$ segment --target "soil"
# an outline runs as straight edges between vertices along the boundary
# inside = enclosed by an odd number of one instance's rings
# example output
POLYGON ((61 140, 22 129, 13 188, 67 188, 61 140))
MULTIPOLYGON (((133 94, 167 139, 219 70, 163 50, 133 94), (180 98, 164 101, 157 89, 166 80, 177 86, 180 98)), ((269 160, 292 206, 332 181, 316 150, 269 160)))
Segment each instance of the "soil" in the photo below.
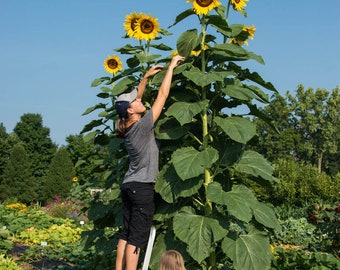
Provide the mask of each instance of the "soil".
POLYGON ((23 253, 28 249, 31 247, 24 245, 16 244, 14 248, 10 251, 10 253, 13 258, 21 269, 26 270, 38 270, 42 269, 47 270, 58 269, 58 266, 66 266, 68 270, 69 269, 73 269, 72 265, 66 262, 60 261, 50 260, 47 258, 43 258, 42 260, 29 263, 23 262, 19 262, 20 256, 23 253))

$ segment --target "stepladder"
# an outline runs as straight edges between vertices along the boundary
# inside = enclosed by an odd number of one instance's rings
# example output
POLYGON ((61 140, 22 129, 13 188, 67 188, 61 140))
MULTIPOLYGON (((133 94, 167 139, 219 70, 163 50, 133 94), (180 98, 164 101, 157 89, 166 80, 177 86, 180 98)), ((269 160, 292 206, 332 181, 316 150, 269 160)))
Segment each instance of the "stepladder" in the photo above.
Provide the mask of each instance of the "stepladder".
POLYGON ((153 247, 156 234, 156 230, 155 226, 152 226, 150 229, 150 233, 147 246, 143 263, 142 270, 148 270, 149 265, 151 257, 153 247))

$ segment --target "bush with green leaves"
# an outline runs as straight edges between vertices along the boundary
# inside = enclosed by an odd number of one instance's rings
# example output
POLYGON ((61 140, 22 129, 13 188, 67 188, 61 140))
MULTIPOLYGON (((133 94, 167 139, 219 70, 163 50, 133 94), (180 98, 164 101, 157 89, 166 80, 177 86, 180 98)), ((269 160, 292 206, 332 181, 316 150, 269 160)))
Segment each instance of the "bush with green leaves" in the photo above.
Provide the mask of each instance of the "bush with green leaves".
POLYGON ((0 229, 0 253, 5 254, 7 254, 9 250, 11 250, 13 247, 14 246, 12 241, 9 239, 10 235, 10 233, 6 226, 2 226, 0 229))
POLYGON ((87 221, 87 217, 83 211, 82 210, 84 206, 82 204, 78 199, 74 198, 73 198, 62 200, 57 196, 55 196, 55 201, 49 203, 43 208, 45 212, 49 215, 53 217, 67 219, 71 219, 79 222, 80 221, 87 221))
POLYGON ((330 204, 326 203, 316 203, 311 206, 308 217, 310 222, 316 226, 316 235, 319 241, 315 243, 316 247, 326 252, 332 253, 340 259, 340 202, 330 204))
POLYGON ((305 270, 318 269, 327 270, 327 269, 331 270, 340 269, 340 260, 338 260, 331 254, 324 253, 320 252, 310 252, 305 250, 299 249, 286 249, 279 247, 275 249, 274 254, 275 258, 272 263, 271 269, 282 270, 305 270))
POLYGON ((314 225, 308 222, 307 218, 303 217, 297 219, 292 217, 282 220, 278 219, 281 226, 281 231, 276 232, 273 240, 271 240, 277 244, 282 243, 296 245, 306 247, 313 245, 319 240, 315 234, 316 228, 314 225))
MULTIPOLYGON (((166 112, 157 123, 155 127, 156 136, 160 143, 160 171, 154 188, 160 197, 155 218, 157 234, 150 266, 156 270, 160 253, 166 249, 177 249, 185 256, 187 267, 209 269, 231 264, 237 269, 269 269, 272 256, 270 251, 268 230, 275 230, 280 227, 271 206, 258 201, 254 193, 242 179, 246 178, 264 185, 277 180, 273 175, 274 170, 267 160, 257 152, 250 150, 250 141, 256 136, 256 128, 250 117, 257 117, 268 119, 257 108, 256 102, 267 104, 269 99, 265 91, 278 92, 270 82, 266 82, 258 73, 243 67, 246 60, 253 60, 264 65, 262 57, 244 48, 243 44, 254 34, 253 28, 229 23, 229 13, 236 10, 233 2, 222 3, 213 0, 206 6, 199 6, 203 3, 195 1, 200 8, 191 7, 178 14, 172 27, 183 22, 192 27, 178 37, 176 45, 178 54, 186 57, 185 61, 174 70, 170 96, 165 104, 166 112), (231 225, 236 222, 242 230, 238 233, 230 232, 231 225), (247 113, 238 115, 235 109, 242 107, 247 108, 247 113)), ((92 86, 100 86, 100 91, 97 96, 104 101, 86 110, 85 115, 100 109, 99 119, 94 120, 85 126, 82 132, 87 134, 84 138, 97 144, 108 145, 111 155, 110 160, 98 160, 98 171, 103 171, 99 182, 105 182, 105 187, 111 193, 101 194, 92 201, 87 215, 94 223, 93 234, 87 234, 84 238, 88 246, 96 246, 99 254, 107 252, 114 253, 115 245, 108 251, 107 240, 104 236, 105 227, 114 228, 122 226, 120 211, 121 206, 119 186, 128 167, 129 159, 122 140, 115 136, 113 128, 118 116, 113 105, 117 95, 130 91, 136 86, 148 68, 155 63, 164 63, 164 69, 149 80, 144 96, 147 106, 154 101, 170 60, 170 54, 162 58, 162 54, 156 54, 151 50, 169 51, 173 48, 155 42, 170 34, 161 28, 157 39, 140 39, 136 46, 129 44, 115 50, 127 57, 127 69, 122 70, 120 60, 115 56, 109 58, 114 75, 94 79, 92 86)), ((139 14, 136 19, 143 20, 143 14, 139 14)), ((245 10, 241 7, 240 12, 245 15, 245 10)), ((153 20, 147 22, 152 24, 153 20)))
POLYGON ((0 254, 0 269, 3 270, 19 270, 21 269, 12 258, 3 254, 0 254))
POLYGON ((265 186, 261 186, 256 183, 249 183, 249 185, 253 187, 257 197, 263 201, 269 202, 276 206, 285 205, 294 206, 298 206, 300 207, 310 203, 325 201, 331 202, 335 202, 338 200, 340 192, 340 174, 333 176, 328 176, 325 172, 319 173, 317 168, 309 164, 303 164, 288 158, 286 159, 280 159, 274 162, 274 166, 275 170, 274 175, 281 180, 279 183, 274 182, 272 185, 265 186))

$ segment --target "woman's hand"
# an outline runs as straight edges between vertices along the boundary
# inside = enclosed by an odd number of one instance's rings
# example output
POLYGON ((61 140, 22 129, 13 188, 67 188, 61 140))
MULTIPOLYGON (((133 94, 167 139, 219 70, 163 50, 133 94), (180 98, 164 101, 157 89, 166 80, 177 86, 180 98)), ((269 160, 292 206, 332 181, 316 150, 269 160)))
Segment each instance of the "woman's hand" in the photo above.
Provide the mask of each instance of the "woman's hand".
POLYGON ((169 68, 172 68, 173 69, 179 65, 185 58, 185 57, 178 55, 177 55, 173 57, 169 66, 169 68))
POLYGON ((159 65, 153 65, 155 66, 151 66, 151 67, 146 73, 144 76, 144 78, 148 79, 149 77, 153 76, 159 72, 163 69, 163 66, 159 65))

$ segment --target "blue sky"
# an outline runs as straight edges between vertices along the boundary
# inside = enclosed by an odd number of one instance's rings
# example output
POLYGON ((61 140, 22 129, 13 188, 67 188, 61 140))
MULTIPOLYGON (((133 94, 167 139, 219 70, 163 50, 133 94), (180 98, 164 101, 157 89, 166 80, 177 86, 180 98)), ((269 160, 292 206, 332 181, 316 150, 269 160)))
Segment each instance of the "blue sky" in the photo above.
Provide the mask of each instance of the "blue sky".
MULTIPOLYGON (((123 25, 126 15, 134 11, 146 13, 158 18, 161 28, 165 29, 174 22, 179 13, 191 7, 191 3, 181 0, 164 1, 158 0, 97 0, 1 0, 0 5, 0 119, 9 134, 24 113, 40 113, 43 118, 43 125, 50 128, 51 139, 59 145, 65 144, 65 138, 69 135, 79 134, 85 124, 96 117, 96 113, 82 117, 83 112, 100 101, 96 96, 98 89, 89 86, 95 77, 108 76, 103 67, 103 62, 108 55, 117 54, 113 50, 128 43, 135 44, 133 40, 121 39, 125 34, 123 25)), ((302 84, 307 88, 323 88, 329 91, 340 85, 340 15, 340 0, 319 1, 301 0, 250 0, 246 8, 248 15, 247 19, 235 12, 230 19, 230 23, 243 23, 249 25, 254 25, 257 29, 254 40, 249 42, 247 49, 262 56, 267 64, 263 65, 248 61, 245 65, 253 71, 257 71, 266 81, 272 82, 283 96, 287 90, 294 92, 298 85, 302 84)), ((159 41, 175 48, 176 40, 183 31, 199 27, 194 19, 191 23, 184 21, 169 29, 174 34, 159 41)), ((225 5, 227 0, 219 0, 225 5)))

